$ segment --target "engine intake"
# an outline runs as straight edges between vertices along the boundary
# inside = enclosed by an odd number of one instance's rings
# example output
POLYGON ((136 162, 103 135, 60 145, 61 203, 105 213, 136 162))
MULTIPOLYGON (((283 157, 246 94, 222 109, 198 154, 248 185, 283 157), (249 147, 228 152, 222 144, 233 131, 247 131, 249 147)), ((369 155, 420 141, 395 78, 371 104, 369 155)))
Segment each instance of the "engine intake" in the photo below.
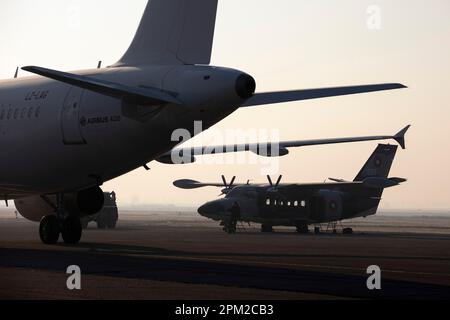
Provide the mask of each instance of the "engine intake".
POLYGON ((82 216, 86 216, 93 215, 101 211, 104 205, 105 200, 103 191, 98 187, 95 187, 87 189, 78 192, 76 196, 76 204, 78 209, 82 216))

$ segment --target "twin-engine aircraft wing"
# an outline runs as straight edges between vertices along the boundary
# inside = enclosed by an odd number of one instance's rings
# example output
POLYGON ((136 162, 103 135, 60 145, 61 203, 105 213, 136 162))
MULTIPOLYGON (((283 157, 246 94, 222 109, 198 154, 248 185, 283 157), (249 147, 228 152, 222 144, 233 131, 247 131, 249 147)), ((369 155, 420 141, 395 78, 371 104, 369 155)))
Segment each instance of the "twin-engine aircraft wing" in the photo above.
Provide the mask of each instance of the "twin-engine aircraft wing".
POLYGON ((168 164, 180 164, 195 163, 195 156, 241 152, 250 151, 257 154, 257 155, 269 157, 277 157, 284 156, 289 154, 289 148, 310 146, 357 142, 393 139, 399 143, 404 150, 405 148, 405 134, 411 126, 407 126, 398 133, 394 135, 374 136, 369 136, 342 138, 337 138, 310 140, 286 141, 277 144, 265 143, 244 144, 234 145, 224 145, 220 146, 184 148, 178 147, 156 159, 158 162, 168 164))
POLYGON ((168 103, 181 104, 176 98, 167 92, 152 88, 145 88, 133 87, 109 81, 96 79, 88 76, 79 75, 33 66, 22 67, 23 70, 33 73, 74 86, 112 97, 122 99, 128 102, 148 106, 166 104, 168 103))
MULTIPOLYGON (((289 183, 277 185, 276 190, 279 191, 286 191, 290 189, 307 188, 316 189, 323 188, 346 187, 363 186, 367 188, 383 189, 397 186, 404 182, 408 180, 401 178, 367 178, 362 181, 356 181, 352 182, 348 181, 344 181, 327 183, 314 183, 294 184, 296 183, 289 184, 289 183)), ((173 184, 177 188, 189 190, 207 187, 224 187, 224 185, 220 183, 203 183, 195 180, 185 179, 174 181, 173 184)), ((246 184, 234 184, 233 187, 238 187, 246 184)), ((270 189, 270 184, 266 186, 270 189)))
POLYGON ((308 89, 303 90, 285 91, 278 92, 256 93, 250 99, 246 101, 242 107, 248 107, 265 105, 270 104, 282 103, 305 100, 315 99, 328 97, 349 95, 356 94, 365 93, 388 90, 407 88, 406 86, 398 83, 388 83, 386 84, 378 84, 370 85, 352 86, 328 88, 308 89))

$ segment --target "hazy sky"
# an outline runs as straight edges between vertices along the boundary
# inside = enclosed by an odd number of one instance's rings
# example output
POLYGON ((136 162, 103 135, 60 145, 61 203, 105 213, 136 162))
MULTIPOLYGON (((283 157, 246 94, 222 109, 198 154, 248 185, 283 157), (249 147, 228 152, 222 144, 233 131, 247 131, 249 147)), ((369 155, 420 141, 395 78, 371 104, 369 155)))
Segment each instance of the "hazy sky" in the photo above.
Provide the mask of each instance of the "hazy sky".
MULTIPOLYGON (((388 0, 376 1, 352 0, 219 0, 219 5, 212 64, 240 69, 252 74, 257 81, 259 91, 387 82, 400 82, 410 86, 407 90, 325 99, 240 110, 216 126, 217 129, 279 129, 281 140, 375 134, 392 134, 408 124, 414 125, 407 138, 408 149, 398 153, 390 176, 408 177, 409 182, 384 194, 383 208, 450 208, 450 142, 450 2, 446 0, 388 0)), ((0 78, 12 78, 15 67, 31 64, 64 70, 75 70, 95 67, 99 59, 110 65, 118 60, 131 41, 147 1, 89 0, 0 0, 0 78)), ((120 203, 166 203, 194 205, 216 198, 219 190, 184 191, 173 188, 171 182, 182 177, 208 181, 219 181, 221 174, 238 176, 238 180, 265 181, 257 165, 229 166, 170 166, 153 163, 150 173, 141 169, 106 184, 105 189, 117 191, 120 203)), ((280 173, 285 176, 285 182, 301 182, 322 181, 328 177, 353 179, 377 144, 369 143, 304 148, 292 151, 290 155, 280 160, 280 173)))

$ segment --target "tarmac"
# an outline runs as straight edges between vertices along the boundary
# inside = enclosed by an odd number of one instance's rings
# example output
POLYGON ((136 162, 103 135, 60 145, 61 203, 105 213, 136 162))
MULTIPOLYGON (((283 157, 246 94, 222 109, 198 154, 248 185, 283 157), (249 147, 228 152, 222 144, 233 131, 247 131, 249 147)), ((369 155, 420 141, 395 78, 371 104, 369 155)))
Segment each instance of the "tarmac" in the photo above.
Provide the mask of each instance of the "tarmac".
POLYGON ((122 211, 116 230, 98 230, 94 223, 85 231, 80 245, 70 246, 60 243, 52 247, 41 244, 38 235, 38 224, 15 218, 14 214, 6 212, 0 213, 0 299, 64 299, 201 300, 313 300, 358 299, 450 299, 450 216, 378 216, 346 222, 345 226, 354 228, 356 234, 346 235, 330 233, 301 235, 291 228, 276 228, 274 234, 262 234, 257 225, 243 226, 236 235, 225 234, 218 224, 190 212, 170 213, 140 212, 122 211), (81 270, 81 290, 68 290, 66 283, 68 278, 67 267, 77 265, 81 270), (381 268, 381 290, 369 290, 367 268, 373 264, 381 268))

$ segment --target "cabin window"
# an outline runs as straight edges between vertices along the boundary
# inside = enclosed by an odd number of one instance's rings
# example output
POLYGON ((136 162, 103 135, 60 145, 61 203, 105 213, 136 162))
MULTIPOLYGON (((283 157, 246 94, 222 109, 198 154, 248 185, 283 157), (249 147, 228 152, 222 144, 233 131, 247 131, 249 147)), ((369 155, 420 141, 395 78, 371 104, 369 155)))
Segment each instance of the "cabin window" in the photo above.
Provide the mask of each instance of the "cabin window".
POLYGON ((266 205, 269 206, 270 206, 271 202, 270 199, 267 199, 266 201, 266 205))
POLYGON ((298 201, 295 201, 294 204, 295 207, 298 207, 298 201))
POLYGON ((289 206, 291 206, 291 202, 289 200, 287 203, 287 206, 291 207, 289 206))
POLYGON ((304 200, 302 201, 301 202, 301 207, 306 207, 306 201, 304 200))

